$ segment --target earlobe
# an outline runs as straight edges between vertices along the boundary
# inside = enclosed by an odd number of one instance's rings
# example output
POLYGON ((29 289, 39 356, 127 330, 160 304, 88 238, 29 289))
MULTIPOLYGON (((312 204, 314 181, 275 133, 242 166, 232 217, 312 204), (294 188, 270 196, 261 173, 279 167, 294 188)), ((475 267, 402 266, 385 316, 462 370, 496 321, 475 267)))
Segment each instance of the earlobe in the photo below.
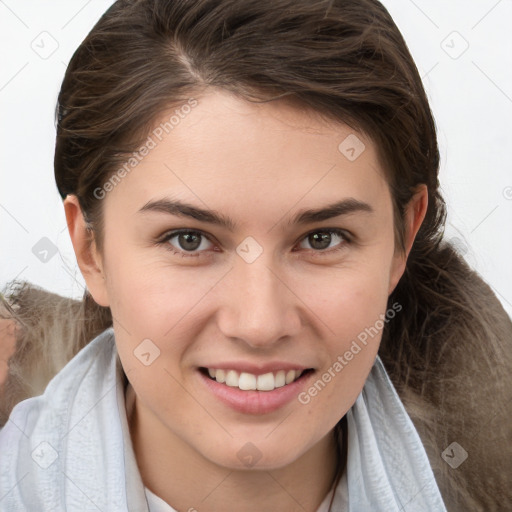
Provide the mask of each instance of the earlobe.
POLYGON ((88 227, 83 215, 77 196, 73 195, 68 195, 64 201, 64 206, 68 229, 76 257, 78 265, 86 283, 89 292, 98 304, 105 307, 109 306, 108 296, 104 274, 104 268, 101 257, 98 253, 94 239, 94 232, 88 227))
POLYGON ((417 234, 425 217, 428 206, 428 187, 423 184, 418 186, 413 196, 407 205, 404 218, 404 231, 405 235, 404 240, 404 252, 400 248, 396 248, 393 265, 390 277, 390 284, 388 294, 391 294, 405 271, 407 260, 417 234))

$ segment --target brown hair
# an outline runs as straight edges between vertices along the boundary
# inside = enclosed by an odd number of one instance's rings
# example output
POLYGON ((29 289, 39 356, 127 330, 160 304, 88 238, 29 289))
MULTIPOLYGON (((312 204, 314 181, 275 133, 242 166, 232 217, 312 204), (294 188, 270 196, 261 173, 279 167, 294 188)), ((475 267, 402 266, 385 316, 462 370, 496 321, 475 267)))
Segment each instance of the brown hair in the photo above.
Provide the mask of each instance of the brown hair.
MULTIPOLYGON (((330 121, 345 123, 374 141, 393 196, 397 250, 403 250, 404 228, 403 211, 419 183, 428 185, 428 210, 408 258, 406 272, 388 301, 401 303, 403 312, 385 326, 379 353, 425 445, 436 479, 449 510, 497 510, 505 503, 512 502, 510 457, 502 447, 512 444, 510 421, 512 409, 511 362, 512 323, 490 289, 442 237, 446 214, 438 183, 439 157, 435 124, 419 74, 404 40, 386 9, 376 0, 339 0, 319 1, 297 0, 119 0, 104 14, 74 54, 67 69, 58 100, 55 175, 60 196, 75 194, 100 250, 102 246, 102 201, 94 194, 143 142, 161 113, 215 87, 252 102, 288 101, 300 109, 313 111, 330 121), (442 451, 455 440, 470 454, 465 462, 454 470, 441 457, 442 451)), ((86 297, 83 314, 98 321, 88 323, 86 338, 77 331, 66 335, 81 342, 68 342, 76 348, 112 322, 108 309, 96 305, 86 297)))

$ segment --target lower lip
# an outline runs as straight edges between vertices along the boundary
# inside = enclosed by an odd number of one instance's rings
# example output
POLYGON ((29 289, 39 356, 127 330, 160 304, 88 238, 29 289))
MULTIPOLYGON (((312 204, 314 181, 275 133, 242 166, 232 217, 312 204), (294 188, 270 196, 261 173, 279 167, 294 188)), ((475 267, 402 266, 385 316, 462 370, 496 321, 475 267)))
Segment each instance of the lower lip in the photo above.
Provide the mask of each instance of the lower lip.
POLYGON ((198 371, 201 378, 210 391, 225 404, 237 411, 242 413, 259 415, 271 413, 286 405, 298 396, 301 391, 307 384, 314 372, 309 371, 290 384, 277 388, 272 391, 256 391, 258 390, 245 391, 241 390, 237 387, 231 387, 225 384, 220 383, 198 371))

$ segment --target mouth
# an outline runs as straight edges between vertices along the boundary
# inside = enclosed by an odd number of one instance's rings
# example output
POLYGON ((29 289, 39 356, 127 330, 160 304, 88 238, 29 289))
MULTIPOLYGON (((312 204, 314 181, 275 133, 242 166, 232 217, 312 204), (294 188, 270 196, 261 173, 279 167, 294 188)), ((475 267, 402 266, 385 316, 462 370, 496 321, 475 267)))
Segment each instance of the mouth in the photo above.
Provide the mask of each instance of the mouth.
POLYGON ((279 370, 258 375, 246 372, 240 372, 233 369, 222 369, 201 367, 199 370, 203 375, 211 380, 229 387, 238 389, 242 391, 253 391, 270 392, 280 388, 284 388, 296 382, 305 378, 314 371, 312 368, 303 370, 299 369, 279 370))
POLYGON ((257 364, 249 361, 227 361, 214 363, 209 367, 197 367, 197 374, 207 395, 235 412, 252 415, 263 415, 270 414, 291 406, 295 400, 299 405, 298 396, 308 386, 315 377, 317 370, 283 360, 257 364))

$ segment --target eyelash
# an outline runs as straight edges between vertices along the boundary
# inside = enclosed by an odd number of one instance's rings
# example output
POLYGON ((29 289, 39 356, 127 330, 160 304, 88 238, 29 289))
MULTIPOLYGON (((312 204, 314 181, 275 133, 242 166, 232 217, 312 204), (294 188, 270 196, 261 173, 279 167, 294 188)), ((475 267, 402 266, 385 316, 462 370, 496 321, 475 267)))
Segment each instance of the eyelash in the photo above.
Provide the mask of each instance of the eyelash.
MULTIPOLYGON (((307 233, 300 238, 297 243, 301 242, 312 234, 323 233, 327 233, 339 236, 343 240, 334 248, 320 250, 310 249, 315 256, 321 256, 325 254, 332 254, 344 249, 345 246, 352 243, 352 237, 347 231, 337 228, 326 228, 313 230, 307 233)), ((178 236, 181 234, 196 234, 202 236, 212 243, 214 243, 210 238, 210 237, 200 230, 185 229, 181 229, 169 232, 162 238, 156 242, 158 245, 162 245, 172 253, 182 257, 197 257, 201 256, 203 251, 194 252, 180 251, 173 247, 169 242, 173 238, 178 236)))

